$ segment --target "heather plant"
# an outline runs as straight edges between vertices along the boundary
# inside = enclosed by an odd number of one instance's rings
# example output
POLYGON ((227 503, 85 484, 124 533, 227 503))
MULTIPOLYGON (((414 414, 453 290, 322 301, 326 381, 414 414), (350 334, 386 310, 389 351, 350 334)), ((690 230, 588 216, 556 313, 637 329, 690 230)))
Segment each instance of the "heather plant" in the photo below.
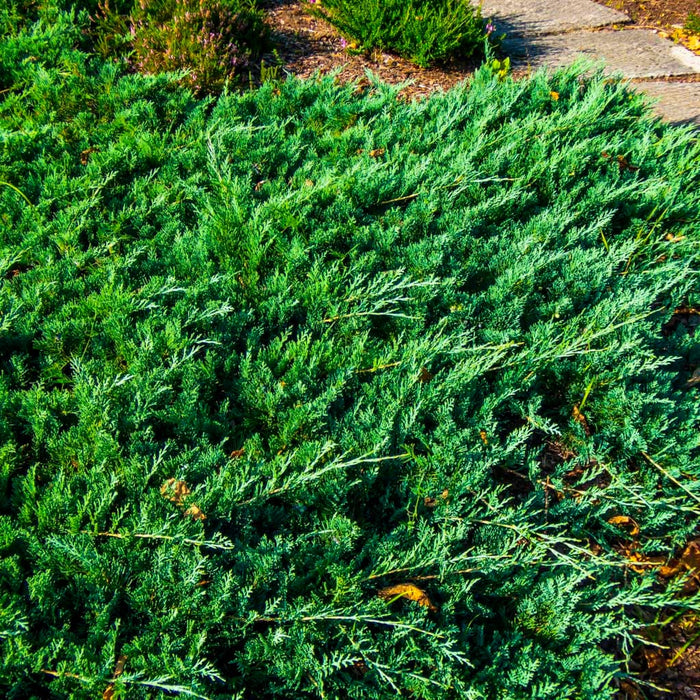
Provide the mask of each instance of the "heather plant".
POLYGON ((133 39, 133 64, 140 72, 153 74, 165 71, 187 71, 183 81, 197 93, 219 92, 227 81, 235 82, 246 70, 252 57, 257 56, 266 45, 267 28, 261 13, 250 0, 136 0, 130 28, 133 39))
POLYGON ((0 42, 0 399, 0 695, 10 698, 368 698, 612 698, 651 625, 700 608, 693 581, 671 562, 697 534, 700 494, 697 318, 700 145, 694 131, 661 125, 626 87, 598 74, 584 80, 577 68, 515 81, 487 66, 463 86, 421 102, 398 101, 396 89, 373 80, 366 91, 325 79, 268 84, 251 92, 197 100, 170 75, 142 76, 85 54, 75 14, 59 12, 54 19, 3 36, 0 42))
POLYGON ((479 10, 466 0, 359 0, 310 0, 309 8, 311 12, 325 19, 338 28, 341 33, 357 45, 358 50, 367 51, 374 49, 390 50, 408 58, 420 66, 425 67, 437 61, 443 61, 451 57, 468 58, 483 49, 486 32, 479 10))

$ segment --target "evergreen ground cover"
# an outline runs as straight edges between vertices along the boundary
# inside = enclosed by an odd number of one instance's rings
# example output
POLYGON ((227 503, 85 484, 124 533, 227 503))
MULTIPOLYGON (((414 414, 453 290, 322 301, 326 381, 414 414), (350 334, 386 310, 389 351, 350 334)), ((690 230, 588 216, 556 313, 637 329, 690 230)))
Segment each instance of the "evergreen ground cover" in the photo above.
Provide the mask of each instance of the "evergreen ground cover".
POLYGON ((693 132, 662 125, 625 88, 598 75, 584 81, 577 68, 516 82, 483 68, 468 85, 407 105, 387 85, 339 86, 331 78, 273 83, 246 94, 197 101, 169 77, 139 77, 85 53, 81 22, 70 12, 14 30, 15 20, 4 12, 0 65, 0 683, 4 697, 387 698, 508 698, 611 697, 647 627, 699 607, 688 577, 662 577, 658 568, 698 534, 698 399, 690 378, 700 358, 688 319, 696 305, 700 147, 693 132))

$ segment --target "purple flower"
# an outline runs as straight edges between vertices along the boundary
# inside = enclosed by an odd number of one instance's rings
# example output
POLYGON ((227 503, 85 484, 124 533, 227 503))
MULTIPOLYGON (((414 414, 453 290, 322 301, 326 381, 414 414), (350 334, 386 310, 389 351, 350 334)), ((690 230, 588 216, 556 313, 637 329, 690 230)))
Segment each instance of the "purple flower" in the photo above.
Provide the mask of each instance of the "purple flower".
POLYGON ((487 37, 495 31, 495 25, 490 22, 486 25, 485 29, 487 37))
POLYGON ((345 49, 346 48, 348 44, 347 40, 343 37, 341 37, 340 42, 341 49, 345 49))

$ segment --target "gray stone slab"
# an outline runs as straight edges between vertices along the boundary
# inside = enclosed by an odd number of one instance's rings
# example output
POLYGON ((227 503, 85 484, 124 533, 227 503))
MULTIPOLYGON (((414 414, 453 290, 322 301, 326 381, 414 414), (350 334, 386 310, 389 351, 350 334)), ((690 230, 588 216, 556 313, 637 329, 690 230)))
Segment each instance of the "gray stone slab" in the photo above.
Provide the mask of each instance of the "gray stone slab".
POLYGON ((503 47, 504 54, 510 56, 514 67, 530 66, 535 69, 544 66, 557 67, 568 65, 581 55, 595 60, 604 62, 608 73, 620 72, 627 78, 652 78, 700 73, 700 57, 681 46, 661 38, 652 30, 624 30, 620 31, 599 31, 593 32, 579 31, 563 34, 505 39, 503 47))
POLYGON ((659 81, 632 84, 632 88, 639 91, 643 91, 653 98, 661 98, 654 108, 663 118, 672 123, 679 124, 690 124, 697 125, 700 129, 700 83, 672 83, 659 81))
POLYGON ((483 0, 481 11, 484 18, 492 18, 498 34, 505 32, 508 36, 516 36, 558 33, 579 29, 594 28, 629 22, 629 17, 624 13, 602 6, 591 0, 577 0, 566 2, 558 2, 554 0, 483 0))

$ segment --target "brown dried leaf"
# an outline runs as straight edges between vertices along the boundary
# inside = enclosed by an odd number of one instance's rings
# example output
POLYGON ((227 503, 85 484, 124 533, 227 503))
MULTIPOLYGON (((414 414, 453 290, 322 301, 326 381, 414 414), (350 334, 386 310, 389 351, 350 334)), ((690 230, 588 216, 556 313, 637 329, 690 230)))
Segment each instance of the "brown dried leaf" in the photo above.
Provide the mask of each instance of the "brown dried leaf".
POLYGON ((638 525, 635 520, 628 516, 622 515, 614 516, 608 519, 607 523, 627 529, 630 536, 635 536, 639 534, 640 530, 638 525))
POLYGON ((382 589, 378 592, 378 596, 385 600, 391 600, 399 597, 403 597, 415 602, 423 607, 427 607, 432 612, 436 612, 437 608, 432 602, 428 596, 424 591, 413 584, 407 583, 405 584, 399 584, 382 589))
POLYGON ((190 495, 191 491, 184 481, 179 481, 173 478, 170 478, 161 486, 160 493, 174 503, 179 506, 183 505, 184 499, 186 496, 190 495))
POLYGON ((617 159, 619 170, 621 173, 626 170, 628 170, 631 172, 637 171, 641 168, 632 164, 622 155, 618 155, 617 159))
MULTIPOLYGON (((183 506, 186 497, 190 495, 191 491, 185 482, 170 478, 161 486, 160 493, 170 501, 178 506, 183 506)), ((202 520, 207 517, 200 508, 195 504, 190 504, 185 511, 185 515, 189 515, 196 520, 202 520)))
POLYGON ((628 679, 623 679, 620 683, 618 697, 622 700, 644 700, 646 696, 643 693, 637 684, 628 679))
POLYGON ((242 457, 245 453, 245 448, 239 448, 241 449, 234 450, 229 454, 229 458, 232 459, 236 459, 242 457))
POLYGON ((376 148, 378 149, 373 149, 369 151, 369 153, 370 157, 375 158, 379 157, 385 154, 385 148, 376 148))
POLYGON ((206 516, 200 508, 196 505, 192 503, 185 512, 185 515, 189 515, 195 520, 202 520, 206 519, 206 516))
POLYGON ((653 673, 659 673, 667 668, 667 661, 662 652, 656 648, 645 647, 642 652, 647 668, 648 672, 653 673))
POLYGON ((480 437, 484 445, 488 445, 488 439, 486 431, 482 429, 479 432, 480 437))
POLYGON ((95 147, 89 147, 81 152, 80 157, 80 161, 83 166, 87 165, 90 159, 91 154, 99 151, 99 148, 95 147))
POLYGON ((426 367, 421 367, 418 378, 419 383, 427 383, 431 381, 434 377, 434 376, 426 367))
POLYGON ((680 561, 683 566, 689 570, 693 570, 700 569, 700 540, 695 540, 688 543, 681 556, 680 561))

